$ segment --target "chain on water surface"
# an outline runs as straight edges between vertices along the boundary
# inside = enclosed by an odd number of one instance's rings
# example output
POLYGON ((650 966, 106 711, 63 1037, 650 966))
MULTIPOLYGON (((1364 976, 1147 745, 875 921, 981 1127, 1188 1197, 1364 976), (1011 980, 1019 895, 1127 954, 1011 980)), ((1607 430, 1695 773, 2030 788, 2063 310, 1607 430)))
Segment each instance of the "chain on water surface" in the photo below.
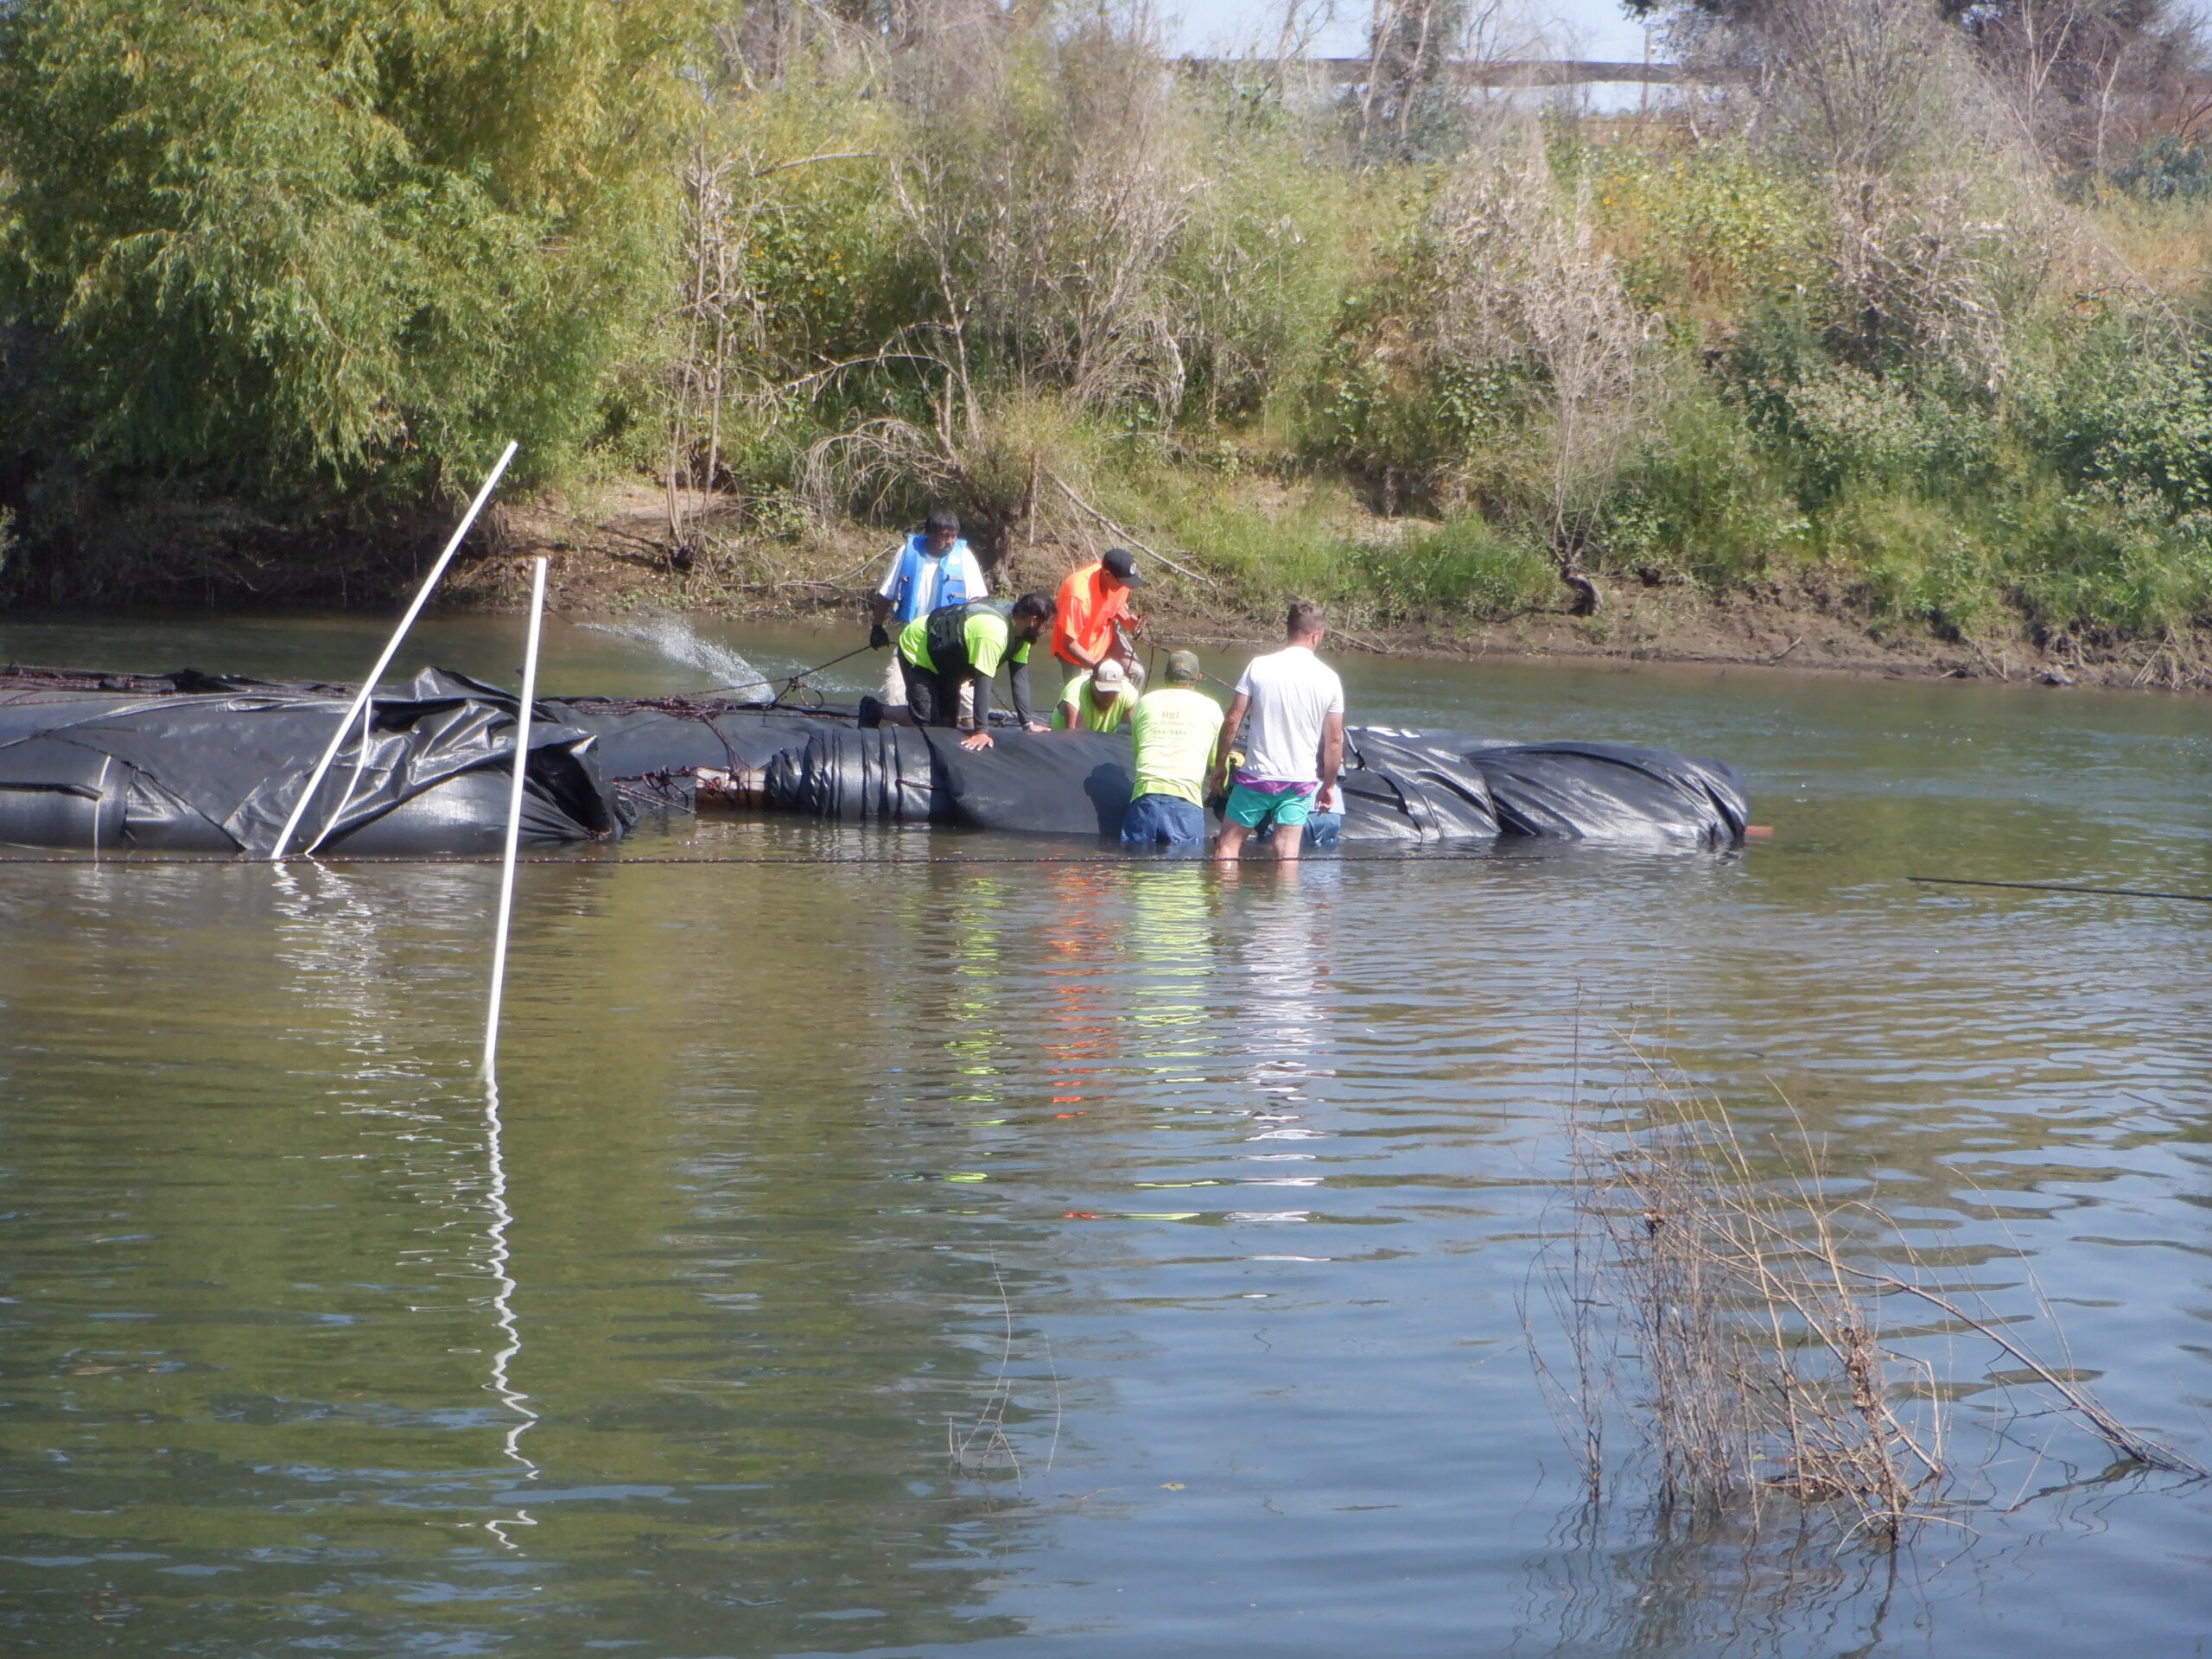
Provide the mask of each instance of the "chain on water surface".
MULTIPOLYGON (((1213 861, 1199 857, 1166 858, 1128 857, 1103 853, 1077 855, 654 855, 593 858, 538 855, 520 857, 518 863, 601 869, 647 866, 923 866, 927 865, 1087 866, 1136 868, 1186 868, 1213 861)), ((106 868, 210 866, 257 867, 273 862, 264 859, 221 855, 149 857, 29 855, 0 856, 0 866, 76 866, 106 868)), ((429 865, 495 866, 502 861, 498 855, 320 855, 275 861, 324 865, 414 867, 429 865)), ((1439 852, 1339 855, 1293 861, 1333 865, 1495 861, 1496 852, 1439 852)))

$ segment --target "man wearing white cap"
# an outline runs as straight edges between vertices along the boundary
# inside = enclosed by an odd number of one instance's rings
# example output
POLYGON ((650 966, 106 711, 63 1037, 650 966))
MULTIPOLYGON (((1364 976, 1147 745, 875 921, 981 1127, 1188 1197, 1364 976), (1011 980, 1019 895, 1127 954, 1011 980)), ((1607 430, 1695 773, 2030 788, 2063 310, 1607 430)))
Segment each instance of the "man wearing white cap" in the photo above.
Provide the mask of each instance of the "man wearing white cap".
POLYGON ((1118 729, 1134 709, 1138 698, 1121 663, 1109 656, 1087 671, 1071 679, 1065 687, 1052 721, 1055 730, 1110 733, 1118 729))

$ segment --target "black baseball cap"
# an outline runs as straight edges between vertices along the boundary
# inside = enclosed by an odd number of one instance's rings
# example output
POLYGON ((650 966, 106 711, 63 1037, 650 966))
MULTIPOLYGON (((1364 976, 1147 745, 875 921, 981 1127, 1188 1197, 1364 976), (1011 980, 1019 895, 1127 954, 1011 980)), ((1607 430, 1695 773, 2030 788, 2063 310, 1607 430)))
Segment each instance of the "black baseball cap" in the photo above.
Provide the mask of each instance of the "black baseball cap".
POLYGON ((1113 548, 1105 552, 1100 562, 1103 570, 1120 578, 1132 587, 1142 585, 1144 579, 1137 573, 1134 556, 1125 549, 1113 548))

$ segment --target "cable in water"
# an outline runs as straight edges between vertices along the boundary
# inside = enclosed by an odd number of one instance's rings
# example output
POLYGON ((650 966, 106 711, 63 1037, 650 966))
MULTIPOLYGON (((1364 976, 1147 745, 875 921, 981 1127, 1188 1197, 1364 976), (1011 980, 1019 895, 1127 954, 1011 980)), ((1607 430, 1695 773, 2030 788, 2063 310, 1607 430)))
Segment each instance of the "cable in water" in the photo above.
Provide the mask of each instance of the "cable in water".
POLYGON ((2119 896, 2212 904, 2212 894, 2206 894, 2079 885, 1909 875, 1904 879, 1915 883, 1985 887, 2106 896, 2119 896))

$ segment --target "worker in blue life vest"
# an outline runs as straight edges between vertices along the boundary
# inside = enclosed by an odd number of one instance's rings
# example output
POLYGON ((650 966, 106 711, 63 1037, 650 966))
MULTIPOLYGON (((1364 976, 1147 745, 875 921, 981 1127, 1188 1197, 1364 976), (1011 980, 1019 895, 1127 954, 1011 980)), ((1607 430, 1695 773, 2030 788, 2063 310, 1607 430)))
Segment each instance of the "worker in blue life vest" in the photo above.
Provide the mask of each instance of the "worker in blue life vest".
POLYGON ((1024 730, 1040 734, 1049 729, 1036 717, 1029 698, 1028 665, 1031 651, 1052 620, 1054 601, 1043 594, 1024 594, 1008 610, 987 599, 945 605, 908 622, 899 632, 897 655, 906 683, 906 701, 917 725, 950 727, 958 724, 963 691, 972 691, 974 729, 961 743, 973 751, 994 747, 988 728, 993 679, 1001 662, 1007 664, 1014 712, 1024 730))
MULTIPOLYGON (((891 556, 877 593, 870 599, 870 646, 885 649, 905 626, 943 606, 988 598, 990 590, 980 562, 961 534, 957 514, 942 505, 931 508, 921 532, 907 536, 891 556)), ((893 652, 877 697, 881 718, 894 723, 908 722, 906 685, 898 654, 893 652)))

